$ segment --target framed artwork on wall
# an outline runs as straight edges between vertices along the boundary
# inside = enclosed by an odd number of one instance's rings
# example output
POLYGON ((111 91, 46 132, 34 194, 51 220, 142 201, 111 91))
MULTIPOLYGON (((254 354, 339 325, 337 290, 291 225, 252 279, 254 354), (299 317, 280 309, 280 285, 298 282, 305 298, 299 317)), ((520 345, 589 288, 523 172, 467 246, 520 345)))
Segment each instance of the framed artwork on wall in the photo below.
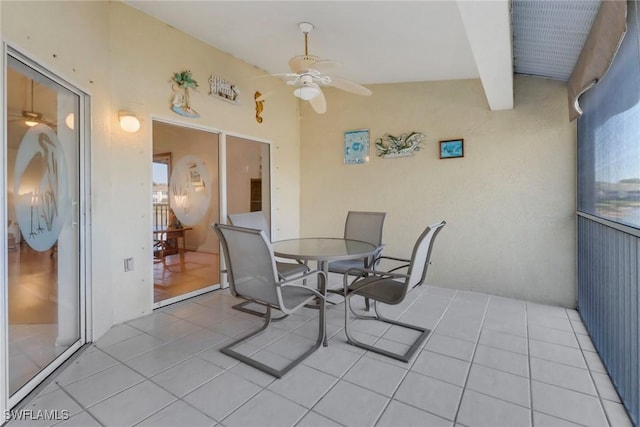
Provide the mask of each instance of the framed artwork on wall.
POLYGON ((440 159, 459 158, 464 156, 463 143, 463 139, 457 139, 451 140, 440 141, 440 159))
POLYGON ((346 131, 344 135, 344 164, 360 164, 369 162, 369 129, 356 130, 346 131))

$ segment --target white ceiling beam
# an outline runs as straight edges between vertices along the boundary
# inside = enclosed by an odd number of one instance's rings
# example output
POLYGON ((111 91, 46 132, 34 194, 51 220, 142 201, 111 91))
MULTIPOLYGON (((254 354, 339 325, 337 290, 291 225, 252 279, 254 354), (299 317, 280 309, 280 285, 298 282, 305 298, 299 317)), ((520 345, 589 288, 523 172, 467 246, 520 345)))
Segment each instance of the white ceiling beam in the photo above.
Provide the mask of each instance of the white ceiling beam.
POLYGON ((457 4, 472 52, 475 60, 489 106, 491 110, 497 110, 512 109, 514 105, 513 94, 513 65, 510 8, 509 0, 458 0, 457 4))

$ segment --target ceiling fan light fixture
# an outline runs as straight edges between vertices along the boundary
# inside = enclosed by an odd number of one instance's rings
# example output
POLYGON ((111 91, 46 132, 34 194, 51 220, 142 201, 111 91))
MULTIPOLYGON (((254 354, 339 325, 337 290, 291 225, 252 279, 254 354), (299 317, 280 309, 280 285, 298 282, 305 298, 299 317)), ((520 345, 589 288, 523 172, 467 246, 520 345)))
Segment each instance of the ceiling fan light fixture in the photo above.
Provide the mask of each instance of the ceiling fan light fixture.
POLYGON ((314 98, 320 94, 321 90, 315 85, 302 85, 294 90, 294 95, 299 98, 303 100, 308 101, 314 98))
POLYGON ((25 120, 24 121, 25 125, 32 127, 37 125, 41 122, 41 118, 42 120, 41 114, 29 111, 23 111, 23 113, 22 114, 25 120))

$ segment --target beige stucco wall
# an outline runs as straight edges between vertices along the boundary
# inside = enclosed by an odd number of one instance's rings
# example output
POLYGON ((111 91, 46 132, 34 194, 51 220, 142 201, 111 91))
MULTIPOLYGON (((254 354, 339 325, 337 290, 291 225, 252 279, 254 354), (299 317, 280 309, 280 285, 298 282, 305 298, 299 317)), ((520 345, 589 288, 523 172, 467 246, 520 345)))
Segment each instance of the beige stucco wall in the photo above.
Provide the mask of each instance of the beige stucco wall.
POLYGON ((111 325, 151 312, 152 306, 151 168, 152 159, 151 118, 156 117, 182 124, 196 124, 207 129, 216 129, 269 141, 273 144, 272 154, 273 184, 274 230, 281 238, 296 236, 299 231, 299 177, 298 106, 292 96, 276 96, 287 87, 277 79, 265 77, 262 71, 182 33, 120 2, 2 2, 2 39, 58 75, 87 92, 91 97, 91 212, 91 239, 90 280, 94 338, 100 337, 111 325), (173 73, 189 68, 200 85, 199 91, 191 93, 191 106, 201 114, 201 119, 187 119, 170 111, 171 90, 170 79, 173 73), (208 79, 211 74, 230 80, 241 89, 240 105, 234 105, 208 96, 208 79), (142 119, 142 129, 134 134, 125 133, 118 127, 117 110, 132 110, 142 119), (256 123, 253 94, 256 90, 276 95, 266 100, 262 124, 256 123), (135 257, 135 271, 124 273, 122 264, 125 257, 135 257))
POLYGON ((569 124, 566 106, 566 91, 563 83, 527 77, 515 77, 515 106, 514 110, 490 112, 479 80, 380 85, 372 85, 373 96, 365 98, 333 90, 327 90, 328 113, 318 116, 306 105, 301 110, 301 161, 302 167, 301 231, 303 235, 342 235, 347 210, 387 211, 384 233, 385 254, 409 256, 416 237, 427 225, 445 219, 447 223, 436 244, 428 277, 428 284, 488 293, 574 307, 576 302, 575 162, 576 144, 575 124, 569 124), (398 134, 414 130, 424 132, 428 136, 422 150, 409 158, 382 159, 375 155, 374 140, 385 133, 398 134), (371 163, 360 165, 344 165, 343 160, 343 132, 351 129, 371 129, 371 163), (464 158, 439 160, 439 140, 464 138, 464 158))

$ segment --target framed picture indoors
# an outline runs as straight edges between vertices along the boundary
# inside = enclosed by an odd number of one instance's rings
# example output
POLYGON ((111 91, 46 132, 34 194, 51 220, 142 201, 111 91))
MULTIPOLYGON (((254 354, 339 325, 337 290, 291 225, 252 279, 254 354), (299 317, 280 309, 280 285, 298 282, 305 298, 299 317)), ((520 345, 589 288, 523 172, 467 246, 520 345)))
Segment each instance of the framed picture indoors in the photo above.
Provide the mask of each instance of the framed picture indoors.
POLYGON ((459 158, 464 156, 463 143, 463 139, 457 139, 451 140, 440 141, 440 159, 459 158))
POLYGON ((356 130, 346 131, 344 134, 344 164, 360 164, 369 162, 369 129, 362 129, 360 130, 356 130))

